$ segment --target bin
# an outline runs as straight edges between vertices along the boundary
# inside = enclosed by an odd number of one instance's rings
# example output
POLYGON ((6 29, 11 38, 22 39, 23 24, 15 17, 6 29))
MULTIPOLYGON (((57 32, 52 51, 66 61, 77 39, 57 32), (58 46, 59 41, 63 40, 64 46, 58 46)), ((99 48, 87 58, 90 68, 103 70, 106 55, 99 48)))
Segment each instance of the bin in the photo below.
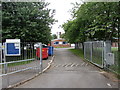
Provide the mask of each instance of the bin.
MULTIPOLYGON (((42 48, 42 59, 47 59, 48 57, 48 48, 42 48)), ((36 55, 39 59, 40 57, 40 48, 37 48, 36 53, 36 55)))
POLYGON ((50 46, 47 48, 49 48, 48 51, 48 55, 50 56, 54 55, 53 54, 54 47, 50 46))

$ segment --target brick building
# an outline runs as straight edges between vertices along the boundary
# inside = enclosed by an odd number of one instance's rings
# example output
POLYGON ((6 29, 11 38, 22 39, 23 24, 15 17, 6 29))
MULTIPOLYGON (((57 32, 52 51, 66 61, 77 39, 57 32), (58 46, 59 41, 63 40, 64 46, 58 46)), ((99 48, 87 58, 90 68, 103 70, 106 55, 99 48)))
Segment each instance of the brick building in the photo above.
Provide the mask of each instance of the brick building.
POLYGON ((70 44, 66 42, 66 40, 59 38, 60 39, 55 39, 51 41, 51 46, 56 47, 70 47, 70 44))

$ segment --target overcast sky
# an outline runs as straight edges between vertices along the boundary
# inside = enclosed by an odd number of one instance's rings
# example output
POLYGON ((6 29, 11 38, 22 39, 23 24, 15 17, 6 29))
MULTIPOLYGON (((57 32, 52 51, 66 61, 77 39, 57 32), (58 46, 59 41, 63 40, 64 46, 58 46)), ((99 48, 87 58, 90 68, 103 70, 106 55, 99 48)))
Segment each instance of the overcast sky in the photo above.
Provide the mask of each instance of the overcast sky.
POLYGON ((65 22, 71 18, 71 16, 69 12, 70 8, 71 10, 73 6, 71 3, 80 2, 80 0, 45 0, 46 2, 50 2, 51 3, 48 8, 53 9, 57 10, 56 11, 56 13, 54 17, 57 21, 58 20, 58 22, 55 22, 57 23, 53 25, 52 30, 52 34, 56 34, 58 32, 62 32, 63 34, 64 30, 61 28, 58 27, 63 24, 65 22))

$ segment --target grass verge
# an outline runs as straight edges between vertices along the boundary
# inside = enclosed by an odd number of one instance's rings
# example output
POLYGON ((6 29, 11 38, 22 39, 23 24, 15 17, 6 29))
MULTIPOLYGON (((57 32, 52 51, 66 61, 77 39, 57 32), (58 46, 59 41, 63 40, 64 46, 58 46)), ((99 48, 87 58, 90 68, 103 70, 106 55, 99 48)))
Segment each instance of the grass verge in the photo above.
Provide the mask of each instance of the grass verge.
POLYGON ((8 67, 21 65, 28 64, 32 62, 34 60, 28 60, 30 61, 25 61, 21 62, 13 63, 8 64, 8 67))
POLYGON ((82 49, 69 49, 69 51, 70 51, 81 58, 82 59, 84 59, 84 54, 82 49))

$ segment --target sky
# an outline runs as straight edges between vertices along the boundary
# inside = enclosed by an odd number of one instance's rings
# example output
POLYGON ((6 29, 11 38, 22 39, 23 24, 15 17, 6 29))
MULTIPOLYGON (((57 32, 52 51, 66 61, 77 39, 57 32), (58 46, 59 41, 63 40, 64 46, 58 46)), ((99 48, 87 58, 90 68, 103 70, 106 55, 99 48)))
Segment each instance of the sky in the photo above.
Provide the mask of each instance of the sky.
POLYGON ((56 11, 54 18, 59 21, 57 22, 52 26, 52 31, 51 29, 52 34, 57 34, 57 32, 61 32, 64 33, 64 31, 61 27, 60 29, 60 25, 61 25, 68 20, 72 18, 71 17, 69 10, 70 12, 70 8, 71 10, 73 6, 71 3, 80 2, 80 0, 45 0, 45 1, 50 3, 50 6, 49 4, 48 8, 53 9, 57 10, 56 11))

